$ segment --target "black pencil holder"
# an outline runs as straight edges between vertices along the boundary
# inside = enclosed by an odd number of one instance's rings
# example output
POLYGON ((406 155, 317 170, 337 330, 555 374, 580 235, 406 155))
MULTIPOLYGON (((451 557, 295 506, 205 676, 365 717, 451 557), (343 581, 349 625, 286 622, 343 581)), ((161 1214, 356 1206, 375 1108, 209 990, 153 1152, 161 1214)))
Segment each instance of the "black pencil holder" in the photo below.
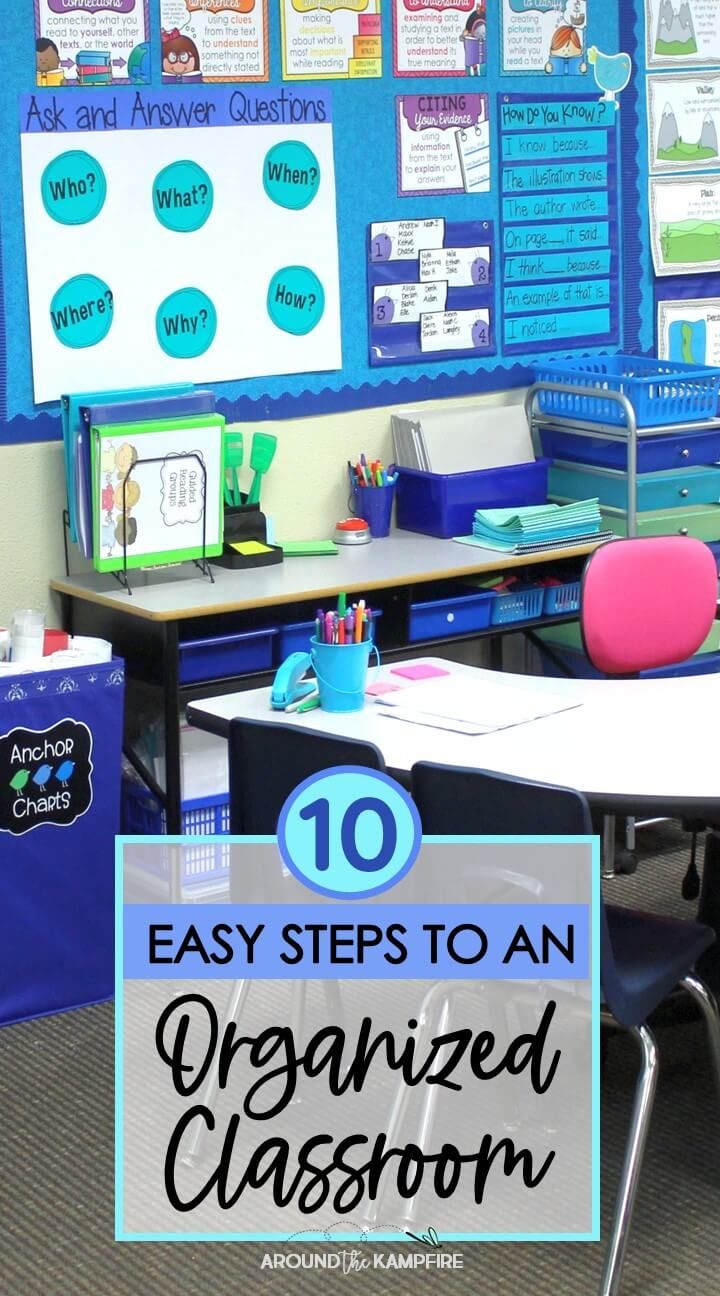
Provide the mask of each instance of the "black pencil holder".
POLYGON ((249 504, 245 503, 239 506, 224 506, 224 548, 223 554, 209 560, 214 564, 225 568, 238 569, 260 567, 274 565, 283 561, 283 552, 280 546, 269 545, 267 552, 257 554, 243 555, 232 548, 233 544, 255 541, 267 545, 267 525, 265 515, 261 512, 259 504, 249 504))

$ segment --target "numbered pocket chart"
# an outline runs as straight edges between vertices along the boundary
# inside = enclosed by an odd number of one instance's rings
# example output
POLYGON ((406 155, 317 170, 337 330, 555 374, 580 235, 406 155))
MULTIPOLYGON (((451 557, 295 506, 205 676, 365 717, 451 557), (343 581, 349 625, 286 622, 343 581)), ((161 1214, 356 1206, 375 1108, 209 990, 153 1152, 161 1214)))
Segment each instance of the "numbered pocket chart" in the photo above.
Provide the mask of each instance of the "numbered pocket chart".
MULTIPOLYGON (((3 170, 0 312, 0 443, 60 439, 59 399, 63 393, 189 383, 212 388, 227 422, 258 422, 478 396, 527 386, 544 359, 655 352, 657 282, 695 276, 694 302, 709 296, 700 280, 720 267, 720 0, 434 0, 227 0, 116 0, 104 10, 92 0, 27 0, 4 6, 0 130, 3 170), (434 230, 427 246, 394 247, 393 230, 434 230), (394 250, 372 255, 374 229, 394 250), (101 35, 73 46, 74 31, 101 35)), ((682 344, 687 355, 701 349, 700 326, 682 344)), ((708 354, 716 353, 708 320, 708 354)))
POLYGON ((421 358, 426 361, 464 357, 478 359, 494 354, 493 291, 495 253, 492 222, 447 222, 440 218, 377 223, 370 225, 368 244, 368 269, 370 329, 370 360, 372 365, 403 363, 421 358))
POLYGON ((193 418, 95 426, 91 430, 92 476, 93 558, 95 569, 104 572, 185 561, 219 555, 223 548, 222 435, 226 420, 215 414, 193 418))

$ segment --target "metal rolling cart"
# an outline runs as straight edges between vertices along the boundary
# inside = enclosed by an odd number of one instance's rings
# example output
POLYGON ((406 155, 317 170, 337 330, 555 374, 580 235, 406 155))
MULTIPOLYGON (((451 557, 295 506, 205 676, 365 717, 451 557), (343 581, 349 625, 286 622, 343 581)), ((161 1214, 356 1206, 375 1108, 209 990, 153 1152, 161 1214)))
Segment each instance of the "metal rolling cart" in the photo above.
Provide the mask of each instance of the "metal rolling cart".
MULTIPOLYGON (((638 521, 639 448, 645 439, 668 438, 666 459, 674 464, 677 474, 677 534, 691 534, 686 515, 691 492, 681 477, 684 471, 694 466, 711 466, 707 459, 697 458, 705 453, 714 456, 709 462, 715 464, 720 457, 720 417, 708 417, 686 422, 669 422, 661 425, 639 426, 635 408, 626 394, 604 387, 599 377, 596 387, 543 380, 533 384, 526 394, 525 409, 536 455, 541 457, 549 452, 542 435, 560 435, 625 444, 625 471, 594 468, 580 462, 576 465, 592 480, 593 472, 606 480, 611 475, 622 481, 625 498, 624 525, 618 512, 619 532, 633 538, 643 530, 638 521), (592 405, 585 419, 582 412, 590 401, 592 405)), ((615 819, 604 820, 603 853, 607 875, 617 872, 634 872, 635 866, 636 828, 661 822, 657 819, 637 821, 628 817, 625 826, 625 852, 615 854, 615 819)), ((572 673, 544 642, 542 649, 566 675, 572 673)), ((694 873, 695 841, 685 890, 692 892, 694 884, 688 880, 694 873)), ((700 538, 720 540, 720 511, 718 507, 717 533, 700 538)))

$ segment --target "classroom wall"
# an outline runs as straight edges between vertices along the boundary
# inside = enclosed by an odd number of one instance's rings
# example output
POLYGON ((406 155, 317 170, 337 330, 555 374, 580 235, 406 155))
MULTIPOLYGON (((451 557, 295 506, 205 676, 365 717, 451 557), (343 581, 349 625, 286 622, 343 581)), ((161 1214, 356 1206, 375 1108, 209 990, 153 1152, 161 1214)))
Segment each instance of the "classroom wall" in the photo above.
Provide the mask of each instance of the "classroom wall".
MULTIPOLYGON (((261 423, 240 425, 245 436, 245 455, 248 460, 252 435, 255 430, 273 431, 279 438, 277 456, 263 488, 263 507, 274 520, 276 537, 284 540, 328 537, 336 520, 347 515, 346 461, 364 452, 391 462, 390 418, 395 406, 320 417, 304 417, 276 424, 261 423)), ((47 607, 57 619, 57 605, 53 606, 48 589, 48 579, 64 573, 61 515, 65 500, 62 448, 60 442, 7 447, 0 450, 0 623, 5 626, 12 611, 21 607, 47 607)), ((466 407, 475 404, 512 404, 522 400, 523 392, 517 390, 467 401, 436 401, 416 405, 417 410, 466 407)), ((85 565, 74 558, 74 570, 82 570, 85 565)))

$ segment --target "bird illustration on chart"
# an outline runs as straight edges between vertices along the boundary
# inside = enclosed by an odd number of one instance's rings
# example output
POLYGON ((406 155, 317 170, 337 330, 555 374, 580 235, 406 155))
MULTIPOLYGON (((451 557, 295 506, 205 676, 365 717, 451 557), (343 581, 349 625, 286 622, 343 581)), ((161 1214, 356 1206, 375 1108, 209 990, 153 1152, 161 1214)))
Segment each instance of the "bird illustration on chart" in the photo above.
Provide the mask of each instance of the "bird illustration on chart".
POLYGON ((601 101, 614 102, 617 111, 620 107, 616 97, 628 86, 632 73, 632 61, 629 55, 625 53, 620 53, 609 55, 602 52, 595 45, 588 50, 588 62, 592 66, 596 83, 599 89, 604 92, 601 97, 601 101))
POLYGON ((63 787, 66 787, 68 781, 71 777, 75 768, 75 762, 71 760, 64 760, 58 768, 55 774, 56 779, 60 782, 63 787))
POLYGON ((14 774, 8 785, 19 795, 23 790, 27 784, 31 775, 31 771, 23 768, 21 768, 14 774))
POLYGON ((39 787, 43 787, 48 781, 52 773, 52 766, 44 762, 36 771, 32 777, 32 782, 39 787))

